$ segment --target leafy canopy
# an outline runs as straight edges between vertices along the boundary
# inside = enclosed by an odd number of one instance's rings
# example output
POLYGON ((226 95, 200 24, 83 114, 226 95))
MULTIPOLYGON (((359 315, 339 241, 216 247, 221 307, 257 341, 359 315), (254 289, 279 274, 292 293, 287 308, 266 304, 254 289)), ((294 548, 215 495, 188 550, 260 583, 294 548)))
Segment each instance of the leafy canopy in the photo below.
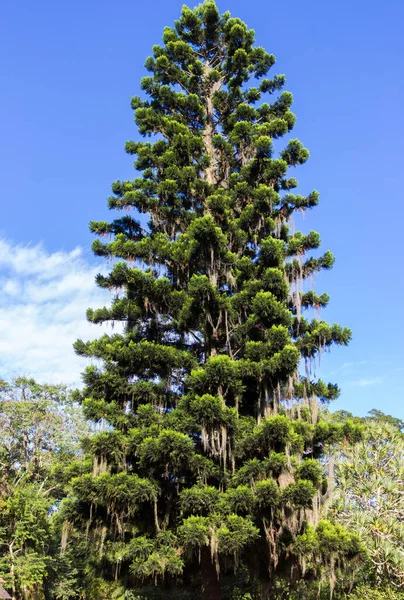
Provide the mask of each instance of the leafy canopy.
MULTIPOLYGON (((67 522, 88 533, 99 575, 130 588, 157 583, 168 594, 182 580, 185 586, 197 585, 201 577, 204 597, 219 598, 218 575, 222 582, 242 564, 251 577, 258 577, 264 595, 276 572, 289 577, 292 565, 303 577, 304 567, 298 552, 291 551, 302 535, 316 538, 317 566, 321 567, 323 529, 317 529, 321 507, 328 494, 318 457, 337 440, 354 438, 357 431, 319 421, 317 401, 330 401, 338 395, 338 386, 313 379, 310 364, 333 344, 348 344, 350 330, 312 317, 311 309, 327 306, 328 295, 318 295, 305 284, 316 272, 333 267, 333 254, 312 255, 320 246, 320 234, 295 232, 290 227, 292 215, 318 205, 317 190, 304 196, 293 192, 298 184, 289 171, 306 162, 310 152, 289 134, 295 123, 290 92, 283 91, 284 75, 268 76, 276 58, 255 44, 254 33, 239 19, 220 13, 212 0, 193 8, 183 7, 180 19, 164 30, 163 43, 155 46, 145 65, 149 74, 141 80, 142 96, 131 99, 141 140, 126 143, 126 151, 134 157, 135 179, 114 182, 108 206, 125 214, 109 222, 91 221, 90 228, 99 238, 93 243, 94 254, 114 260, 110 274, 97 276, 97 285, 113 292, 112 305, 86 313, 90 323, 121 322, 124 332, 104 336, 92 342, 76 341, 76 352, 97 362, 84 373, 85 388, 80 397, 87 417, 108 424, 107 429, 92 439, 86 450, 93 459, 93 469, 72 479, 70 499, 64 504, 67 522), (299 376, 299 361, 306 362, 306 376, 299 376), (277 140, 286 134, 289 140, 280 148, 277 140)), ((359 551, 356 537, 339 529, 334 531, 333 562, 345 562, 359 551)))

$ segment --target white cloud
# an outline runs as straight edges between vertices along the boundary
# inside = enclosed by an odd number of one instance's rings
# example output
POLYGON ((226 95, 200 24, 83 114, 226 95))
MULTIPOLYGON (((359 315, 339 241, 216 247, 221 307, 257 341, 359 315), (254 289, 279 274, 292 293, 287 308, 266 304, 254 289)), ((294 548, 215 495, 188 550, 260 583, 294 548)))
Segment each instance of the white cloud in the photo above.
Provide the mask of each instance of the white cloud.
POLYGON ((363 378, 353 381, 350 382, 351 385, 361 387, 368 387, 381 384, 384 380, 380 377, 376 378, 363 378))
POLYGON ((74 354, 72 344, 78 338, 85 340, 97 338, 107 327, 88 324, 85 315, 87 307, 94 308, 110 304, 110 294, 98 288, 94 281, 95 275, 103 269, 90 264, 84 259, 80 247, 68 252, 48 253, 41 245, 31 246, 13 245, 4 240, 0 240, 0 343, 0 378, 8 379, 13 375, 23 374, 36 377, 40 381, 63 382, 76 385, 80 383, 80 375, 87 362, 74 354))
POLYGON ((340 368, 342 370, 351 370, 352 368, 356 368, 360 366, 367 365, 371 362, 368 360, 359 360, 361 361, 357 361, 347 362, 343 363, 340 368))
POLYGON ((20 293, 21 289, 17 281, 15 281, 11 279, 7 280, 5 280, 4 283, 0 281, 1 288, 3 292, 4 293, 10 296, 16 296, 20 293))
POLYGON ((372 364, 372 361, 366 360, 360 360, 356 361, 346 362, 340 365, 336 368, 326 374, 322 375, 325 377, 331 377, 337 374, 343 377, 349 376, 353 372, 351 371, 362 370, 365 366, 368 367, 372 364))

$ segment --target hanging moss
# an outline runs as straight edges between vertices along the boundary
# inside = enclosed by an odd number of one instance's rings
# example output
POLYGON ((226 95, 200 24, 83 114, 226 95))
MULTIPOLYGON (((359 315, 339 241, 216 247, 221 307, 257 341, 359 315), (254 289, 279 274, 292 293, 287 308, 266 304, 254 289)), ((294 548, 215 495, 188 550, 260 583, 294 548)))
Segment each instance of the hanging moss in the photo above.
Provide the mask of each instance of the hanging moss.
MULTIPOLYGON (((285 76, 266 78, 276 59, 254 43, 254 31, 228 13, 220 14, 214 1, 207 1, 192 9, 184 7, 174 26, 165 28, 161 45, 155 45, 146 63, 147 76, 140 81, 141 96, 131 99, 140 141, 126 143, 126 151, 134 157, 135 179, 114 182, 108 208, 126 213, 119 219, 90 223, 90 230, 100 238, 93 243, 94 254, 115 260, 109 274, 97 276, 97 285, 116 294, 110 307, 87 311, 90 323, 121 322, 123 331, 88 342, 78 340, 74 346, 78 355, 99 361, 99 367, 89 366, 84 375, 85 388, 79 395, 88 417, 106 424, 105 430, 91 439, 86 448, 94 472, 79 473, 72 483, 76 510, 90 537, 116 557, 93 567, 106 578, 118 578, 127 588, 155 584, 168 592, 181 580, 187 588, 202 571, 212 589, 202 584, 204 597, 220 597, 220 582, 242 562, 251 579, 259 579, 263 591, 273 582, 275 570, 291 573, 291 585, 303 575, 301 555, 293 550, 307 522, 316 526, 328 493, 322 494, 324 469, 318 461, 338 441, 355 439, 355 428, 323 423, 317 401, 328 402, 338 395, 337 385, 316 381, 313 371, 321 353, 335 345, 347 345, 351 335, 348 329, 310 318, 311 310, 326 306, 329 297, 309 289, 312 274, 332 267, 334 258, 329 251, 316 259, 310 254, 320 246, 320 234, 296 232, 293 222, 295 211, 306 211, 318 204, 318 191, 305 196, 293 193, 298 183, 289 170, 308 161, 309 151, 292 137, 277 154, 279 139, 293 130, 292 95, 283 89, 285 76), (306 365, 305 377, 298 372, 302 358, 306 365), (147 226, 138 221, 139 214, 149 216, 147 226)), ((327 562, 338 561, 338 550, 327 562)))

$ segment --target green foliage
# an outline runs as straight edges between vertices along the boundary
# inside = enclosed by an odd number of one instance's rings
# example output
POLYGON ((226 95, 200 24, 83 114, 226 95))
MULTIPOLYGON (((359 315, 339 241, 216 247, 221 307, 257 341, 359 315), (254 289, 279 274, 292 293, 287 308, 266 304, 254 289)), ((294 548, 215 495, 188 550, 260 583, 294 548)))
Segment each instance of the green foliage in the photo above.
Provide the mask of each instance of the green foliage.
POLYGON ((305 459, 299 466, 297 470, 297 475, 299 479, 306 480, 310 481, 318 490, 322 484, 323 472, 321 466, 316 460, 312 459, 305 459))
POLYGON ((312 508, 312 501, 315 491, 313 484, 309 481, 299 481, 286 487, 283 491, 282 497, 285 503, 297 508, 312 508))
POLYGON ((158 533, 154 541, 149 541, 144 538, 138 541, 135 537, 130 546, 129 553, 133 559, 129 570, 140 580, 151 578, 155 580, 159 577, 163 578, 167 575, 177 576, 181 574, 183 570, 183 562, 176 546, 176 540, 174 536, 168 532, 158 533))
POLYGON ((259 537, 259 530, 248 518, 244 518, 233 514, 228 516, 217 531, 218 551, 226 555, 236 555, 252 542, 259 537))
MULTIPOLYGON (((273 583, 275 569, 302 578, 304 569, 294 548, 308 521, 316 523, 327 496, 323 491, 323 466, 316 460, 341 440, 354 441, 356 428, 318 420, 317 397, 326 402, 338 396, 338 386, 310 380, 310 364, 334 344, 347 345, 351 331, 310 317, 312 309, 326 306, 330 298, 311 291, 305 281, 314 273, 332 267, 334 259, 329 251, 315 259, 310 253, 321 245, 319 233, 290 232, 289 222, 295 211, 305 211, 319 204, 316 190, 306 196, 292 193, 298 183, 289 170, 308 161, 309 151, 294 137, 281 149, 279 139, 293 130, 292 93, 283 90, 285 75, 268 75, 276 59, 256 44, 254 32, 229 13, 220 14, 214 1, 206 1, 193 9, 184 6, 173 27, 165 27, 162 44, 154 46, 144 66, 149 74, 140 81, 142 96, 131 99, 140 140, 127 142, 125 151, 134 156, 135 179, 114 182, 108 207, 126 213, 110 222, 92 221, 89 229, 99 237, 93 244, 94 254, 114 260, 110 275, 98 275, 96 284, 115 293, 111 306, 87 312, 89 322, 119 322, 121 331, 90 342, 76 341, 77 354, 98 361, 98 367, 88 367, 84 375, 85 390, 77 394, 88 417, 106 426, 84 446, 91 466, 75 473, 60 511, 73 540, 84 533, 95 580, 109 582, 149 595, 152 583, 168 597, 182 583, 186 591, 199 587, 201 573, 213 572, 201 588, 206 597, 209 584, 218 588, 242 565, 251 589, 240 586, 234 597, 252 594, 261 599, 273 583), (306 363, 307 377, 298 374, 301 358, 306 363)), ((316 568, 321 571, 329 557, 319 544, 316 550, 316 568)), ((345 534, 337 528, 335 554, 341 550, 337 543, 345 534)), ((101 584, 88 594, 107 594, 101 584)))
MULTIPOLYGON (((377 584, 392 583, 399 587, 404 585, 404 505, 403 501, 404 487, 404 435, 401 430, 401 422, 374 410, 369 419, 362 419, 364 432, 361 440, 352 446, 342 446, 336 464, 336 479, 337 483, 333 513, 338 520, 361 537, 366 547, 372 575, 377 584)), ((352 419, 343 419, 344 423, 352 427, 352 419)))
POLYGON ((376 589, 370 586, 361 586, 356 588, 353 593, 348 596, 353 600, 362 600, 364 597, 368 600, 404 600, 404 592, 393 588, 376 589))
POLYGON ((4 383, 0 392, 0 429, 2 433, 0 443, 0 575, 5 581, 5 586, 15 594, 24 593, 24 597, 42 597, 47 576, 52 568, 52 549, 55 534, 50 514, 64 494, 64 486, 70 477, 69 468, 73 468, 78 459, 80 437, 88 432, 80 410, 73 402, 67 389, 63 386, 41 385, 31 379, 19 377, 10 384, 4 383))

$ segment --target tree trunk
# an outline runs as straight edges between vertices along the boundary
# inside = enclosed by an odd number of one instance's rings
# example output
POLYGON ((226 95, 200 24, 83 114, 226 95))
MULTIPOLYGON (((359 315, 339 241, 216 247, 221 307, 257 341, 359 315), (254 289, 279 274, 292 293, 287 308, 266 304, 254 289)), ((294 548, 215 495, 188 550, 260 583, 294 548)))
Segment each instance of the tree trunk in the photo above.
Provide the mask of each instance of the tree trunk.
POLYGON ((10 573, 11 577, 12 595, 12 600, 16 600, 16 590, 15 575, 14 560, 13 545, 13 541, 9 546, 9 551, 11 562, 10 573))
POLYGON ((203 547, 201 554, 201 571, 202 579, 201 596, 202 600, 221 600, 222 598, 220 582, 216 569, 216 567, 211 557, 210 548, 208 547, 203 547))

